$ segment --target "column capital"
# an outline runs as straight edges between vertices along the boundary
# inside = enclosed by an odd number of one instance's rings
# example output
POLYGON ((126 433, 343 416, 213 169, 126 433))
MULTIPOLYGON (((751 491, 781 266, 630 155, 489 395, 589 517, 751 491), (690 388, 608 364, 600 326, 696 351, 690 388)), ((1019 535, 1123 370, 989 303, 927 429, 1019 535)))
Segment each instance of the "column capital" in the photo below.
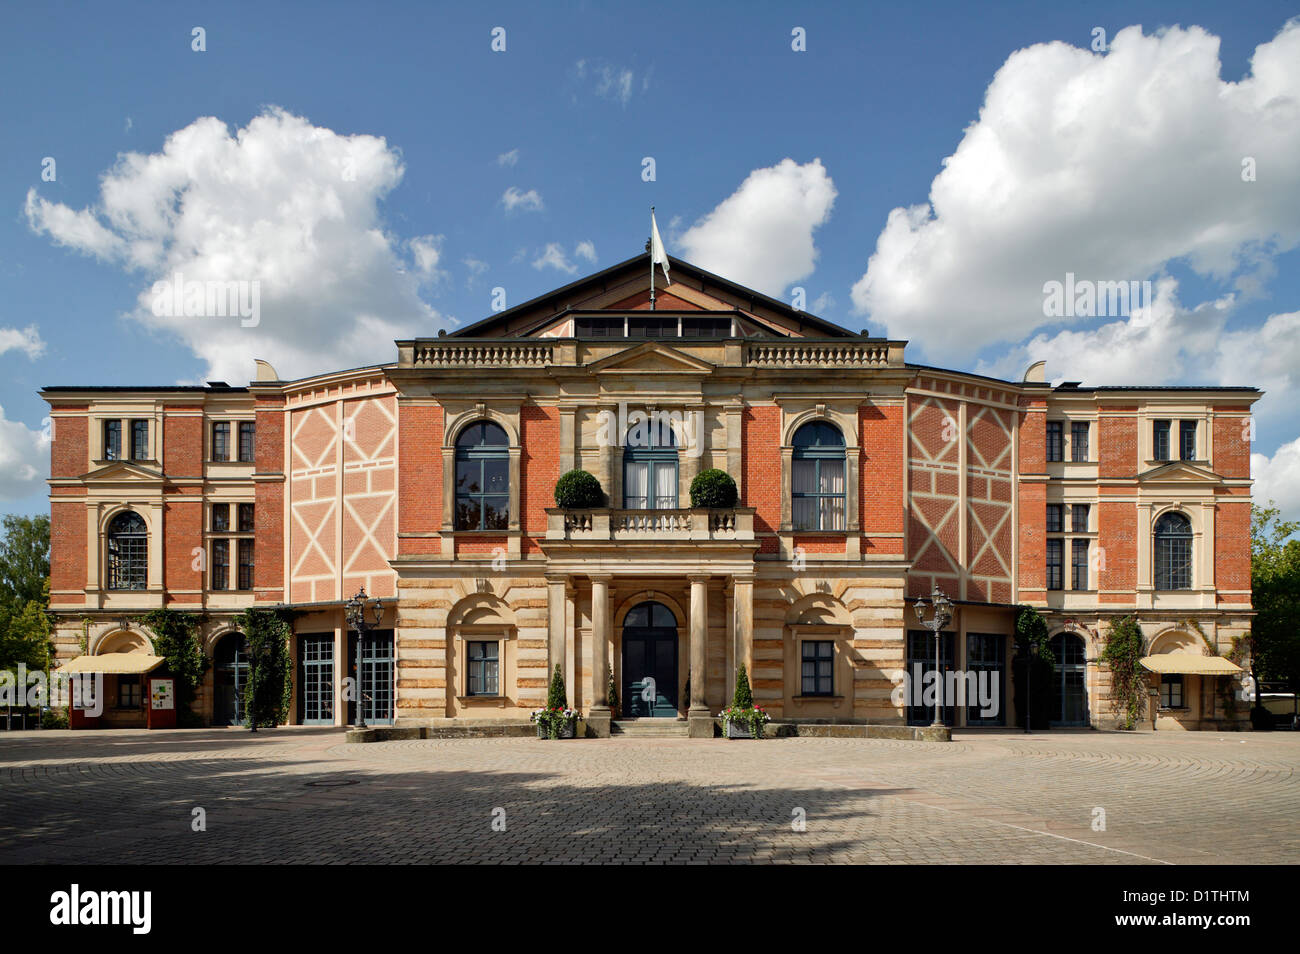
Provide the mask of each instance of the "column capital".
POLYGON ((597 583, 598 582, 608 584, 613 580, 615 574, 609 573, 596 573, 592 574, 587 574, 589 580, 593 583, 597 583))
POLYGON ((572 580, 569 574, 546 574, 545 578, 547 585, 568 584, 572 580))
POLYGON ((689 582, 694 583, 706 583, 710 581, 713 575, 708 573, 690 573, 686 575, 689 582))

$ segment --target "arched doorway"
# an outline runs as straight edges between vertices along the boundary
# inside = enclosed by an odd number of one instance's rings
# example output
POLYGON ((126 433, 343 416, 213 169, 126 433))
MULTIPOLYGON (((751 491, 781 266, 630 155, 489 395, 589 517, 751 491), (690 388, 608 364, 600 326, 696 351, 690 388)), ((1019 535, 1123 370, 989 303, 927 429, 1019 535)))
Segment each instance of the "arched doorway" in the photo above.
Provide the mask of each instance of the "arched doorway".
POLYGON ((1051 638, 1050 645, 1056 664, 1056 698, 1053 709, 1051 726, 1085 726, 1089 724, 1087 711, 1085 683, 1086 647, 1083 639, 1075 634, 1062 632, 1051 638))
POLYGON ((214 682, 213 725, 242 725, 244 720, 244 688, 247 680, 248 666, 245 650, 245 636, 239 632, 232 632, 224 635, 217 644, 214 654, 214 682))
POLYGON ((626 717, 649 717, 676 718, 678 714, 678 644, 677 621, 672 612, 662 603, 647 600, 627 612, 623 625, 623 696, 620 707, 626 717))

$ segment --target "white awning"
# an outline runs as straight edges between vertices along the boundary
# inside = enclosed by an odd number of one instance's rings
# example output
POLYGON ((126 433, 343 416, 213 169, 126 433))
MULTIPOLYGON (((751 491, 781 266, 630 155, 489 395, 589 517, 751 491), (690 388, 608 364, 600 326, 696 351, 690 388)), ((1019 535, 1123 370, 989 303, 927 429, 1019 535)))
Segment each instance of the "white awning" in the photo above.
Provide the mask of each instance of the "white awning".
POLYGON ((101 655, 85 655, 74 658, 57 671, 64 673, 139 674, 148 673, 165 663, 165 658, 138 653, 108 653, 101 655))
POLYGON ((1140 663, 1149 671, 1162 674, 1233 675, 1244 671, 1225 657, 1196 655, 1178 652, 1171 652, 1141 658, 1140 663))

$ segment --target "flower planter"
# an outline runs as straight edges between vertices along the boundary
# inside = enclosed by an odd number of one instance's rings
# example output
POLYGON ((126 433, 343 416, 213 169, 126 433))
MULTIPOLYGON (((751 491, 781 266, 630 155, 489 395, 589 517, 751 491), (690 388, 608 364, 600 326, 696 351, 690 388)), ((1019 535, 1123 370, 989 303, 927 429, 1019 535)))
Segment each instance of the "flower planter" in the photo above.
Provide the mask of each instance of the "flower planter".
POLYGON ((748 725, 733 720, 726 722, 726 730, 725 737, 729 739, 751 739, 755 738, 748 725))
MULTIPOLYGON (((560 726, 557 737, 560 739, 571 739, 576 737, 576 728, 577 718, 567 720, 560 726)), ((537 738, 545 740, 550 740, 549 725, 540 721, 537 725, 537 738)))

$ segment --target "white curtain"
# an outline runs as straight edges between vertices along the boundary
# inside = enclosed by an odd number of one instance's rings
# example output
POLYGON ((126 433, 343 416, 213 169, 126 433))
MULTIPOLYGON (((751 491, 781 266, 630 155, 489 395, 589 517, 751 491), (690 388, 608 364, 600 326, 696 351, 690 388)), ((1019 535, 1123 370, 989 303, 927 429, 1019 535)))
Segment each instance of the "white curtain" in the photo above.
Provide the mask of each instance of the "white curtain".
POLYGON ((663 462, 658 464, 655 469, 655 480, 656 508, 673 509, 677 507, 677 468, 672 462, 663 462))
POLYGON ((624 477, 624 499, 625 507, 632 509, 646 508, 647 504, 646 500, 648 488, 648 463, 643 461, 630 461, 625 464, 624 477))
POLYGON ((840 460, 834 461, 824 459, 821 463, 821 493, 838 495, 822 498, 823 508, 822 529, 833 530, 843 529, 845 525, 844 514, 844 462, 840 460))

